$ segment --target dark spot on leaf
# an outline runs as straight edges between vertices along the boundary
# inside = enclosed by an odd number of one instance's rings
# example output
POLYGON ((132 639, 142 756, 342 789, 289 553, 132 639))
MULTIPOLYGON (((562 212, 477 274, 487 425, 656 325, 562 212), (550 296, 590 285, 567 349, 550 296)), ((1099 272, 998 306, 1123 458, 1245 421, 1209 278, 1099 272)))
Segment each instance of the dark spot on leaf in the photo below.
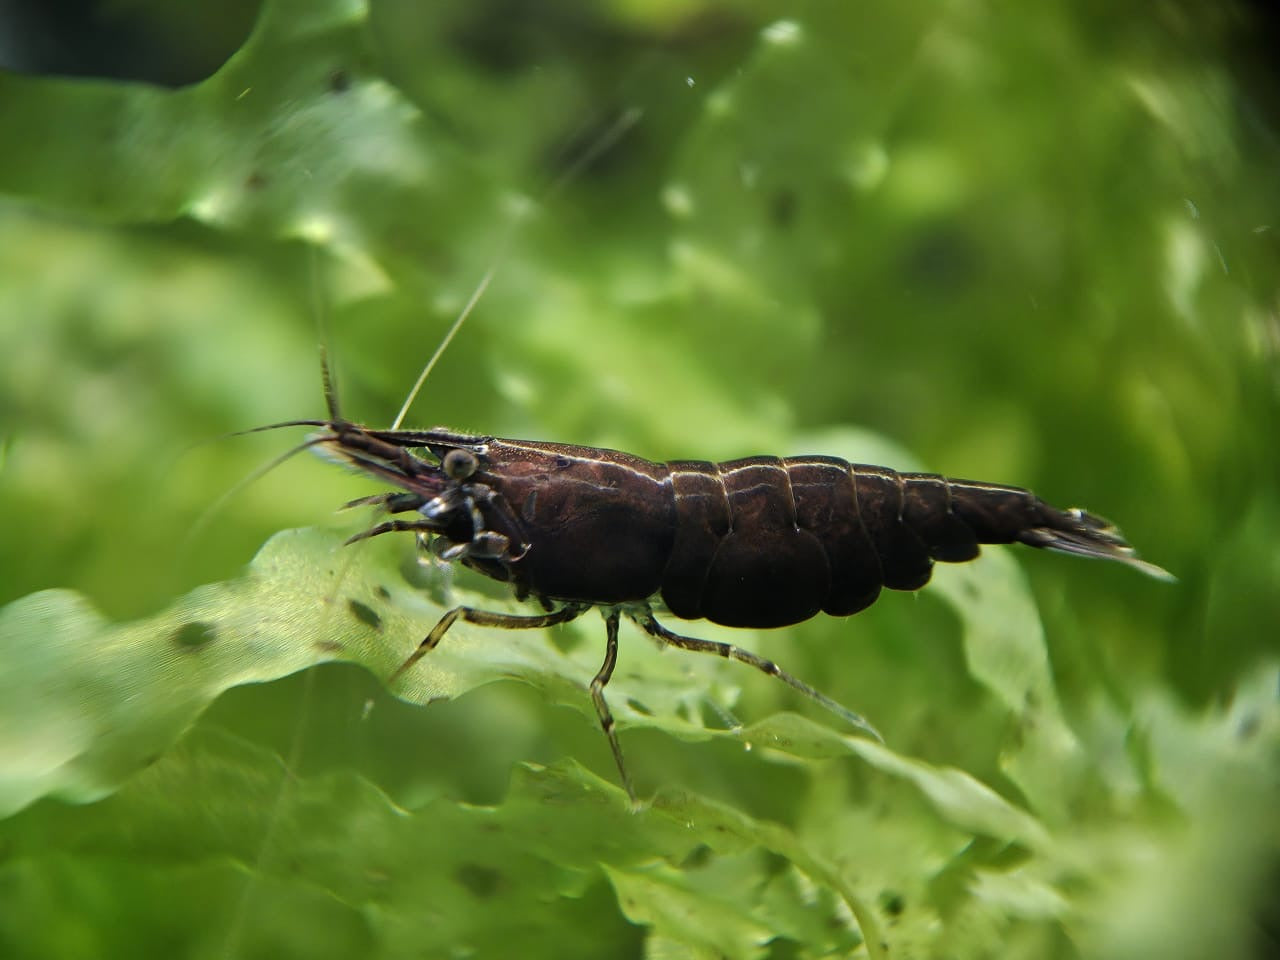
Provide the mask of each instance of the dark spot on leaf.
POLYGON ((216 629, 210 624, 199 621, 185 623, 175 631, 171 637, 172 642, 181 649, 192 650, 200 648, 213 641, 216 637, 216 629))
POLYGON ((1260 719, 1256 712, 1250 711, 1243 716, 1240 721, 1237 730, 1237 737, 1242 740, 1247 740, 1252 738, 1259 730, 1261 723, 1260 719))
POLYGON ((882 910, 889 916, 894 917, 900 916, 905 911, 905 900, 902 894, 895 891, 887 890, 881 893, 880 901, 882 910))
POLYGON ((961 590, 969 600, 977 600, 979 596, 979 591, 976 585, 971 580, 961 580, 961 590))
POLYGON ((351 79, 350 75, 346 70, 339 68, 330 72, 328 79, 328 85, 330 92, 337 94, 343 93, 350 89, 351 83, 351 79))
POLYGON ((377 585, 376 590, 379 597, 384 600, 388 600, 392 597, 390 591, 384 585, 377 585))
POLYGON ((573 652, 584 642, 581 632, 571 629, 553 629, 547 635, 551 642, 558 651, 565 654, 573 652))
POLYGON ((802 945, 796 941, 782 937, 778 937, 769 943, 767 952, 764 956, 764 960, 796 960, 804 956, 809 956, 808 952, 803 950, 802 945))
POLYGON ((354 616, 360 621, 375 630, 380 630, 382 626, 382 618, 370 606, 352 598, 348 603, 349 609, 354 616))
POLYGON ((697 844, 688 854, 683 860, 680 865, 682 869, 695 869, 707 865, 714 857, 714 851, 705 844, 697 844))
POLYGON ((488 899, 497 893, 503 882, 502 872, 480 864, 460 864, 455 874, 455 879, 477 899, 488 899))
POLYGON ((952 224, 935 224, 921 230, 912 243, 908 245, 902 272, 908 284, 937 296, 955 296, 970 288, 981 270, 976 246, 962 230, 952 224))
POLYGON ((779 876, 791 867, 791 861, 786 857, 771 851, 762 851, 762 869, 765 875, 772 877, 779 876))
POLYGON ((262 189, 268 184, 268 178, 262 171, 252 171, 245 179, 244 185, 247 190, 251 191, 257 191, 262 189))
POLYGON ((645 704, 635 699, 629 697, 626 702, 629 708, 638 714, 645 716, 652 717, 653 713, 645 704))
POLYGON ((318 650, 325 653, 339 653, 343 652, 344 648, 342 644, 338 642, 329 640, 323 640, 314 642, 313 646, 318 650))
POLYGON ((1022 748, 1026 740, 1026 735, 1034 726, 1030 718, 1024 717, 1014 727, 1009 736, 1008 750, 1016 750, 1022 748))
POLYGON ((687 722, 695 725, 702 722, 701 707, 697 704, 685 701, 680 704, 678 711, 679 715, 687 722))
POLYGON ((781 228, 789 227, 794 222, 798 208, 798 197, 792 189, 780 189, 771 196, 769 204, 769 216, 774 225, 781 228))

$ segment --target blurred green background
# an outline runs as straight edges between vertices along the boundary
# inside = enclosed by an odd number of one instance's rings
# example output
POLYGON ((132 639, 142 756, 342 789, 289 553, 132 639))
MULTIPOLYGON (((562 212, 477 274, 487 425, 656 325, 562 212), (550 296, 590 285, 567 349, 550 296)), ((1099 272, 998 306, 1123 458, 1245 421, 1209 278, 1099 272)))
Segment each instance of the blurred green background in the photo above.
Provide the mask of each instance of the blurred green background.
MULTIPOLYGON (((112 622, 153 615, 199 584, 232 580, 273 532, 298 526, 357 527, 333 507, 378 487, 304 456, 290 461, 201 517, 244 476, 295 441, 283 432, 227 439, 227 432, 323 412, 317 343, 328 343, 346 416, 383 425, 487 269, 490 289, 428 383, 407 422, 620 448, 655 459, 825 452, 907 466, 1030 487, 1052 502, 1102 512, 1180 583, 1167 587, 1112 566, 1021 552, 1068 726, 1117 750, 1070 816, 1112 828, 1181 823, 1169 849, 1206 853, 1156 870, 1175 887, 1163 902, 1130 902, 1137 880, 1095 906, 1055 873, 1060 907, 1028 910, 988 896, 982 927, 967 913, 980 888, 964 870, 1012 855, 988 836, 909 857, 916 831, 935 837, 934 814, 847 759, 832 766, 747 753, 726 739, 686 744, 642 724, 623 740, 641 790, 685 790, 815 842, 830 811, 895 812, 901 845, 862 866, 893 952, 939 955, 1195 955, 1207 937, 1241 957, 1275 944, 1276 825, 1220 783, 1201 809, 1168 788, 1140 705, 1155 698, 1206 740, 1184 737, 1199 770, 1241 760, 1211 736, 1246 688, 1267 690, 1260 781, 1275 786, 1275 665, 1280 646, 1280 260, 1277 110, 1258 14, 1237 5, 984 4, 436 3, 277 0, 263 4, 105 4, 83 7, 80 33, 54 42, 34 12, 1 49, 14 69, 0 77, 0 600, 71 587, 112 622), (1233 903, 1224 920, 1172 909, 1213 889, 1233 903), (891 862, 913 894, 904 912, 883 872, 891 862)), ((0 939, 5 955, 212 954, 445 955, 402 935, 414 924, 377 895, 338 894, 310 868, 264 866, 280 790, 263 787, 281 762, 300 778, 354 777, 364 792, 446 816, 504 799, 514 763, 572 757, 612 783, 611 761, 588 710, 561 708, 583 692, 504 682, 426 710, 395 700, 361 667, 330 665, 275 683, 226 691, 143 789, 83 809, 47 799, 5 822, 18 852, 0 863, 0 939), (202 761, 261 779, 245 801, 261 818, 236 845, 190 811, 202 761), (102 833, 164 795, 175 835, 188 824, 208 845, 104 843, 102 833), (114 938, 110 916, 131 915, 135 940, 114 938), (258 917, 239 890, 274 904, 258 917), (184 894, 213 904, 194 917, 184 894)), ((1021 732, 967 668, 956 614, 930 593, 889 596, 853 621, 820 620, 749 641, 843 702, 870 714, 906 753, 966 771, 1015 803, 1025 799, 1001 771, 1021 732)), ((548 842, 539 862, 564 867, 558 883, 530 870, 518 896, 483 871, 447 873, 470 893, 453 946, 496 956, 495 906, 504 903, 532 955, 825 956, 866 947, 780 919, 698 918, 699 941, 653 891, 548 842)), ((635 861, 661 863, 665 882, 718 892, 720 904, 780 903, 774 883, 804 859, 773 848, 759 863, 683 861, 644 834, 635 861)), ((723 667, 744 721, 799 705, 766 681, 723 667)), ((597 645, 596 622, 566 638, 491 636, 491 644, 597 645)), ((1 736, 14 752, 40 739, 15 726, 1 736)), ((645 640, 624 635, 623 661, 645 640)))

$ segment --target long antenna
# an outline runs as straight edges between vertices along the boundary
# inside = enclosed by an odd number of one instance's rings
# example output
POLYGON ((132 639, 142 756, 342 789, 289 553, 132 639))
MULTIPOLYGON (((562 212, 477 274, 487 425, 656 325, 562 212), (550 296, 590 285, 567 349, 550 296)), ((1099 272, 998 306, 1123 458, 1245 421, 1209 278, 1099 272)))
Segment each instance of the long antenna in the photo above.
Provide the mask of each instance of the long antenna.
MULTIPOLYGON (((505 260, 511 245, 523 220, 527 208, 520 208, 510 221, 487 268, 482 275, 471 295, 422 370, 389 429, 398 430, 432 370, 463 324, 469 317, 488 288, 498 269, 505 260)), ((613 123, 544 190, 538 202, 544 204, 552 198, 596 159, 614 145, 639 121, 643 114, 641 108, 633 107, 623 111, 613 123)))
POLYGON ((319 347, 324 398, 328 415, 333 422, 341 420, 339 405, 336 382, 333 373, 326 342, 322 340, 319 347))
POLYGON ((431 371, 462 325, 470 315, 488 287, 503 259, 519 221, 513 220, 496 253, 467 302, 422 370, 410 391, 389 430, 398 430, 431 371))
POLYGON ((331 335, 331 326, 327 309, 329 301, 321 289, 321 265, 319 251, 313 244, 309 249, 309 283, 318 336, 324 398, 327 412, 331 420, 337 421, 341 419, 338 393, 328 349, 331 335))
MULTIPOLYGON (((180 555, 185 555, 212 520, 225 506, 232 499, 245 489, 299 453, 323 443, 329 442, 330 437, 326 435, 309 438, 254 469, 205 508, 184 534, 179 547, 180 555)), ((240 432, 230 436, 241 435, 284 427, 303 425, 328 426, 324 421, 295 421, 275 424, 240 432)))

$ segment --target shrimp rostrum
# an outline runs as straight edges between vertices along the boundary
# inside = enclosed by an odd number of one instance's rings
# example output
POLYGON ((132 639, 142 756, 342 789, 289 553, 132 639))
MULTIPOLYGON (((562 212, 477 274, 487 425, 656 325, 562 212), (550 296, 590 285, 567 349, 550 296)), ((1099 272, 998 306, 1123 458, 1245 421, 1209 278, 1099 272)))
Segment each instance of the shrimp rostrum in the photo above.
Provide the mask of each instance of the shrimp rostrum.
POLYGON ((616 450, 465 434, 447 430, 372 430, 337 419, 310 423, 326 428, 309 442, 335 458, 394 485, 399 491, 362 499, 413 519, 388 519, 350 539, 358 540, 398 530, 427 535, 437 556, 512 585, 518 599, 536 599, 545 612, 527 617, 457 606, 447 612, 391 679, 397 678, 433 648, 458 619, 495 628, 539 628, 570 621, 594 606, 602 609, 608 635, 604 661, 589 690, 628 793, 632 791, 603 691, 616 663, 619 620, 625 615, 662 644, 739 660, 777 677, 874 737, 866 721, 769 661, 735 645, 683 636, 667 629, 653 616, 655 598, 675 617, 736 627, 771 628, 799 623, 820 613, 847 617, 873 604, 882 589, 914 591, 928 583, 935 562, 963 562, 977 557, 980 544, 1012 543, 1125 563, 1151 575, 1167 577, 1163 570, 1141 560, 1112 523, 1080 509, 1058 510, 1022 488, 893 470, 824 456, 754 457, 721 463, 690 461, 653 462, 616 450))

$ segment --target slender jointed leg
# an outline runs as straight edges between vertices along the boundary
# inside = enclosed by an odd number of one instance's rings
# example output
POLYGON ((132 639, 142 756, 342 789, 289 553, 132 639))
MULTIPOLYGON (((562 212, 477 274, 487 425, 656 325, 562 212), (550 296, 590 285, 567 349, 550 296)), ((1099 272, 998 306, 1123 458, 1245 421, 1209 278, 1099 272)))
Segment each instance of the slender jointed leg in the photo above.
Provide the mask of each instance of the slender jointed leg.
POLYGON ((394 682, 420 659, 434 649, 444 635, 459 618, 476 625, 513 629, 537 629, 567 622, 579 616, 586 607, 579 604, 570 604, 545 615, 522 616, 484 611, 465 606, 458 606, 445 613, 418 647, 391 676, 388 682, 394 682))
POLYGON ((883 742, 883 736, 864 718, 780 668, 777 664, 735 645, 689 637, 673 633, 658 623, 651 613, 633 614, 635 621, 641 628, 661 642, 685 650, 713 654, 748 664, 769 675, 779 679, 856 728, 866 733, 877 741, 883 742))
POLYGON ((604 687, 608 684, 616 663, 618 646, 619 611, 611 610, 605 616, 607 639, 605 658, 598 672, 590 683, 590 694, 604 732, 607 738, 624 787, 633 804, 636 802, 636 795, 624 762, 622 753, 615 729, 615 723, 604 696, 604 687))
POLYGON ((348 509, 368 505, 384 507, 388 513, 398 513, 416 510, 423 506, 426 501, 421 495, 409 493, 390 492, 358 498, 343 504, 341 509, 348 509))
POLYGON ((414 521, 396 520, 389 520, 378 524, 373 527, 349 537, 345 542, 346 545, 391 532, 402 531, 415 531, 429 533, 434 532, 435 528, 426 519, 414 521))

